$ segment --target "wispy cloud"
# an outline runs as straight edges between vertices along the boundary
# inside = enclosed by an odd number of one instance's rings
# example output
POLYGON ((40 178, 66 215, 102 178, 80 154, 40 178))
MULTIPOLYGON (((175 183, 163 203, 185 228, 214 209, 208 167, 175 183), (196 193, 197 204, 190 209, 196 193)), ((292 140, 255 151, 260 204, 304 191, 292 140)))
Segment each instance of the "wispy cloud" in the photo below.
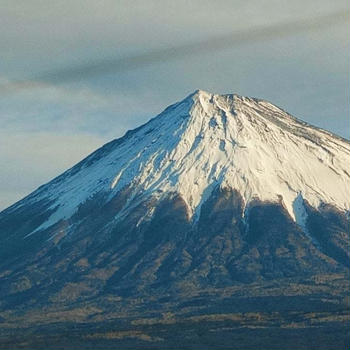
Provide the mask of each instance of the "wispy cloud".
POLYGON ((264 25, 256 26, 242 30, 236 31, 223 35, 211 37, 197 42, 193 42, 171 47, 162 48, 135 55, 128 56, 120 58, 109 58, 85 64, 45 72, 26 80, 10 82, 0 85, 0 94, 14 93, 19 90, 27 89, 42 88, 48 87, 48 83, 59 83, 73 81, 78 81, 96 76, 101 74, 121 72, 128 70, 137 68, 151 64, 182 58, 192 54, 206 53, 240 45, 249 44, 277 38, 283 38, 289 35, 324 29, 350 20, 349 12, 345 10, 341 10, 336 12, 322 16, 290 21, 269 25, 264 25))

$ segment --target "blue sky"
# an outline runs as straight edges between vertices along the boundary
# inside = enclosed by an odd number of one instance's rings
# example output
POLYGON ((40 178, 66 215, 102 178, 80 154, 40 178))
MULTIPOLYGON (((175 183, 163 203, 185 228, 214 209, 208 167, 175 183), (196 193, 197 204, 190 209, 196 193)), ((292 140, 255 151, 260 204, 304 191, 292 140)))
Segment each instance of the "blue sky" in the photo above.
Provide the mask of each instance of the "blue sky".
MULTIPOLYGON (((163 61, 125 71, 121 70, 82 78, 72 82, 48 81, 41 86, 0 94, 0 209, 6 207, 68 168, 99 146, 146 121, 172 103, 183 98, 198 88, 216 93, 233 93, 266 99, 304 120, 350 139, 349 104, 349 70, 350 54, 349 21, 320 29, 231 46, 218 51, 185 56, 171 61, 164 57, 163 61)), ((323 0, 293 1, 276 0, 228 1, 150 1, 119 1, 65 0, 57 1, 21 0, 2 0, 0 14, 0 53, 0 84, 5 85, 17 80, 31 79, 44 73, 99 62, 109 58, 115 59, 203 40, 236 31, 323 16, 339 10, 349 11, 350 6, 347 0, 327 1, 323 0)))

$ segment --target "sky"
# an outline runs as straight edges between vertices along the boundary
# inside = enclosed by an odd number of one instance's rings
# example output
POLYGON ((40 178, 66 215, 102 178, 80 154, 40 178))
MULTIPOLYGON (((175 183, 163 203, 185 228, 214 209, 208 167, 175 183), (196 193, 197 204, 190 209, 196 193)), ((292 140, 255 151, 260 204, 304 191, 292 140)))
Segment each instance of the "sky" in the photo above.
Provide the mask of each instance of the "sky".
POLYGON ((215 93, 234 93, 268 100, 299 118, 349 139, 350 135, 349 104, 349 69, 350 55, 349 16, 350 4, 348 0, 250 0, 215 1, 197 0, 158 1, 86 0, 0 0, 0 211, 12 204, 73 165, 98 147, 145 122, 173 103, 182 99, 195 90, 200 89, 215 93), (338 12, 344 13, 347 17, 328 24, 326 20, 316 21, 338 12), (299 23, 317 23, 311 27, 301 31, 299 23), (201 50, 194 50, 202 42, 201 50))

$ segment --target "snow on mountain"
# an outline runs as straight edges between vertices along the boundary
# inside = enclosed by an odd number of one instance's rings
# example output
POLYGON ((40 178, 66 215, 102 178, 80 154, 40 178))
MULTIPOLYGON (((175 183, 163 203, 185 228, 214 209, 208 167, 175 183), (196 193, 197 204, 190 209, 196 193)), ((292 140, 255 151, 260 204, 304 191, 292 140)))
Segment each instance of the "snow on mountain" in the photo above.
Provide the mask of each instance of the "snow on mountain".
POLYGON ((331 204, 343 211, 350 211, 350 177, 348 167, 350 160, 350 143, 323 130, 311 126, 295 118, 268 102, 236 95, 217 95, 202 91, 196 91, 184 100, 169 107, 152 120, 92 154, 76 166, 36 191, 12 207, 14 209, 27 203, 48 199, 52 201, 51 207, 55 209, 50 218, 33 232, 48 227, 61 219, 68 218, 76 211, 79 205, 97 193, 104 192, 111 198, 119 191, 129 185, 132 192, 122 212, 127 212, 141 201, 150 196, 161 198, 172 193, 180 194, 188 206, 188 216, 196 221, 202 205, 217 185, 238 190, 247 206, 254 199, 273 202, 281 201, 292 218, 303 228, 305 220, 304 200, 316 209, 322 203, 331 204))

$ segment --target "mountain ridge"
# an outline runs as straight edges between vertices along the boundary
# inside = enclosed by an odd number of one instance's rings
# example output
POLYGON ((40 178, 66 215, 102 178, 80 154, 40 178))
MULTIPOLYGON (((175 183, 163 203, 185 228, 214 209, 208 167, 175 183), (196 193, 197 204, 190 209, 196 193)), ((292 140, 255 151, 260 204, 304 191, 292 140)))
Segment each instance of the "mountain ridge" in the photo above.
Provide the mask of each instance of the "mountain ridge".
POLYGON ((279 202, 281 198, 291 217, 297 219, 294 202, 299 195, 316 209, 321 203, 334 205, 340 209, 349 211, 350 203, 350 192, 342 190, 349 178, 345 163, 349 160, 350 148, 349 143, 324 131, 300 121, 268 102, 235 95, 216 95, 201 90, 197 90, 181 101, 170 106, 157 116, 138 128, 127 132, 123 137, 109 142, 67 171, 8 209, 12 210, 28 201, 48 197, 54 201, 55 211, 49 221, 43 226, 39 226, 35 232, 62 219, 67 219, 92 195, 100 191, 110 192, 111 196, 134 181, 141 183, 136 192, 153 192, 150 194, 158 196, 160 192, 171 192, 180 193, 185 200, 191 217, 198 218, 201 206, 216 185, 232 187, 242 193, 246 205, 255 198, 279 202), (283 168, 287 164, 293 161, 296 165, 309 154, 312 147, 316 150, 310 157, 310 166, 303 160, 299 173, 289 165, 289 170, 295 178, 291 181, 283 168), (83 169, 92 169, 99 162, 109 157, 108 164, 102 164, 101 169, 96 171, 93 178, 83 169), (187 161, 192 153, 196 154, 197 160, 202 156, 211 158, 206 163, 193 160, 187 161), (71 178, 80 172, 86 179, 69 184, 71 178), (120 149, 124 152, 124 159, 129 158, 129 165, 123 159, 118 163, 115 159, 121 157, 115 153, 120 149), (331 194, 324 193, 325 183, 334 182, 331 194), (340 163, 333 165, 336 151, 343 157, 340 163), (298 156, 289 161, 286 153, 291 152, 292 156, 297 150, 298 156), (301 177, 310 176, 307 180, 294 181, 296 177, 301 177), (292 150, 280 147, 284 141, 292 150), (341 169, 341 174, 336 174, 335 166, 341 169), (318 172, 317 177, 308 175, 314 171, 318 172), (173 181, 178 181, 178 185, 168 186, 173 181), (244 161, 251 162, 249 166, 244 167, 244 161), (53 189, 54 195, 50 195, 50 185, 53 189), (70 190, 65 190, 67 180, 70 190), (138 148, 138 153, 133 152, 134 147, 138 148), (308 188, 312 184, 317 187, 313 189, 308 188), (133 154, 134 159, 130 159, 129 153, 133 154), (74 205, 66 205, 73 200, 74 205), (226 172, 231 172, 230 179, 226 172), (57 190, 60 197, 55 197, 57 190), (298 141, 301 145, 294 147, 298 141), (270 165, 271 172, 266 171, 270 165), (323 179, 322 185, 317 184, 323 179), (62 182, 62 189, 58 186, 62 182), (127 177, 124 172, 130 173, 127 177), (108 172, 103 168, 109 168, 108 172), (327 166, 321 165, 326 162, 327 166))

